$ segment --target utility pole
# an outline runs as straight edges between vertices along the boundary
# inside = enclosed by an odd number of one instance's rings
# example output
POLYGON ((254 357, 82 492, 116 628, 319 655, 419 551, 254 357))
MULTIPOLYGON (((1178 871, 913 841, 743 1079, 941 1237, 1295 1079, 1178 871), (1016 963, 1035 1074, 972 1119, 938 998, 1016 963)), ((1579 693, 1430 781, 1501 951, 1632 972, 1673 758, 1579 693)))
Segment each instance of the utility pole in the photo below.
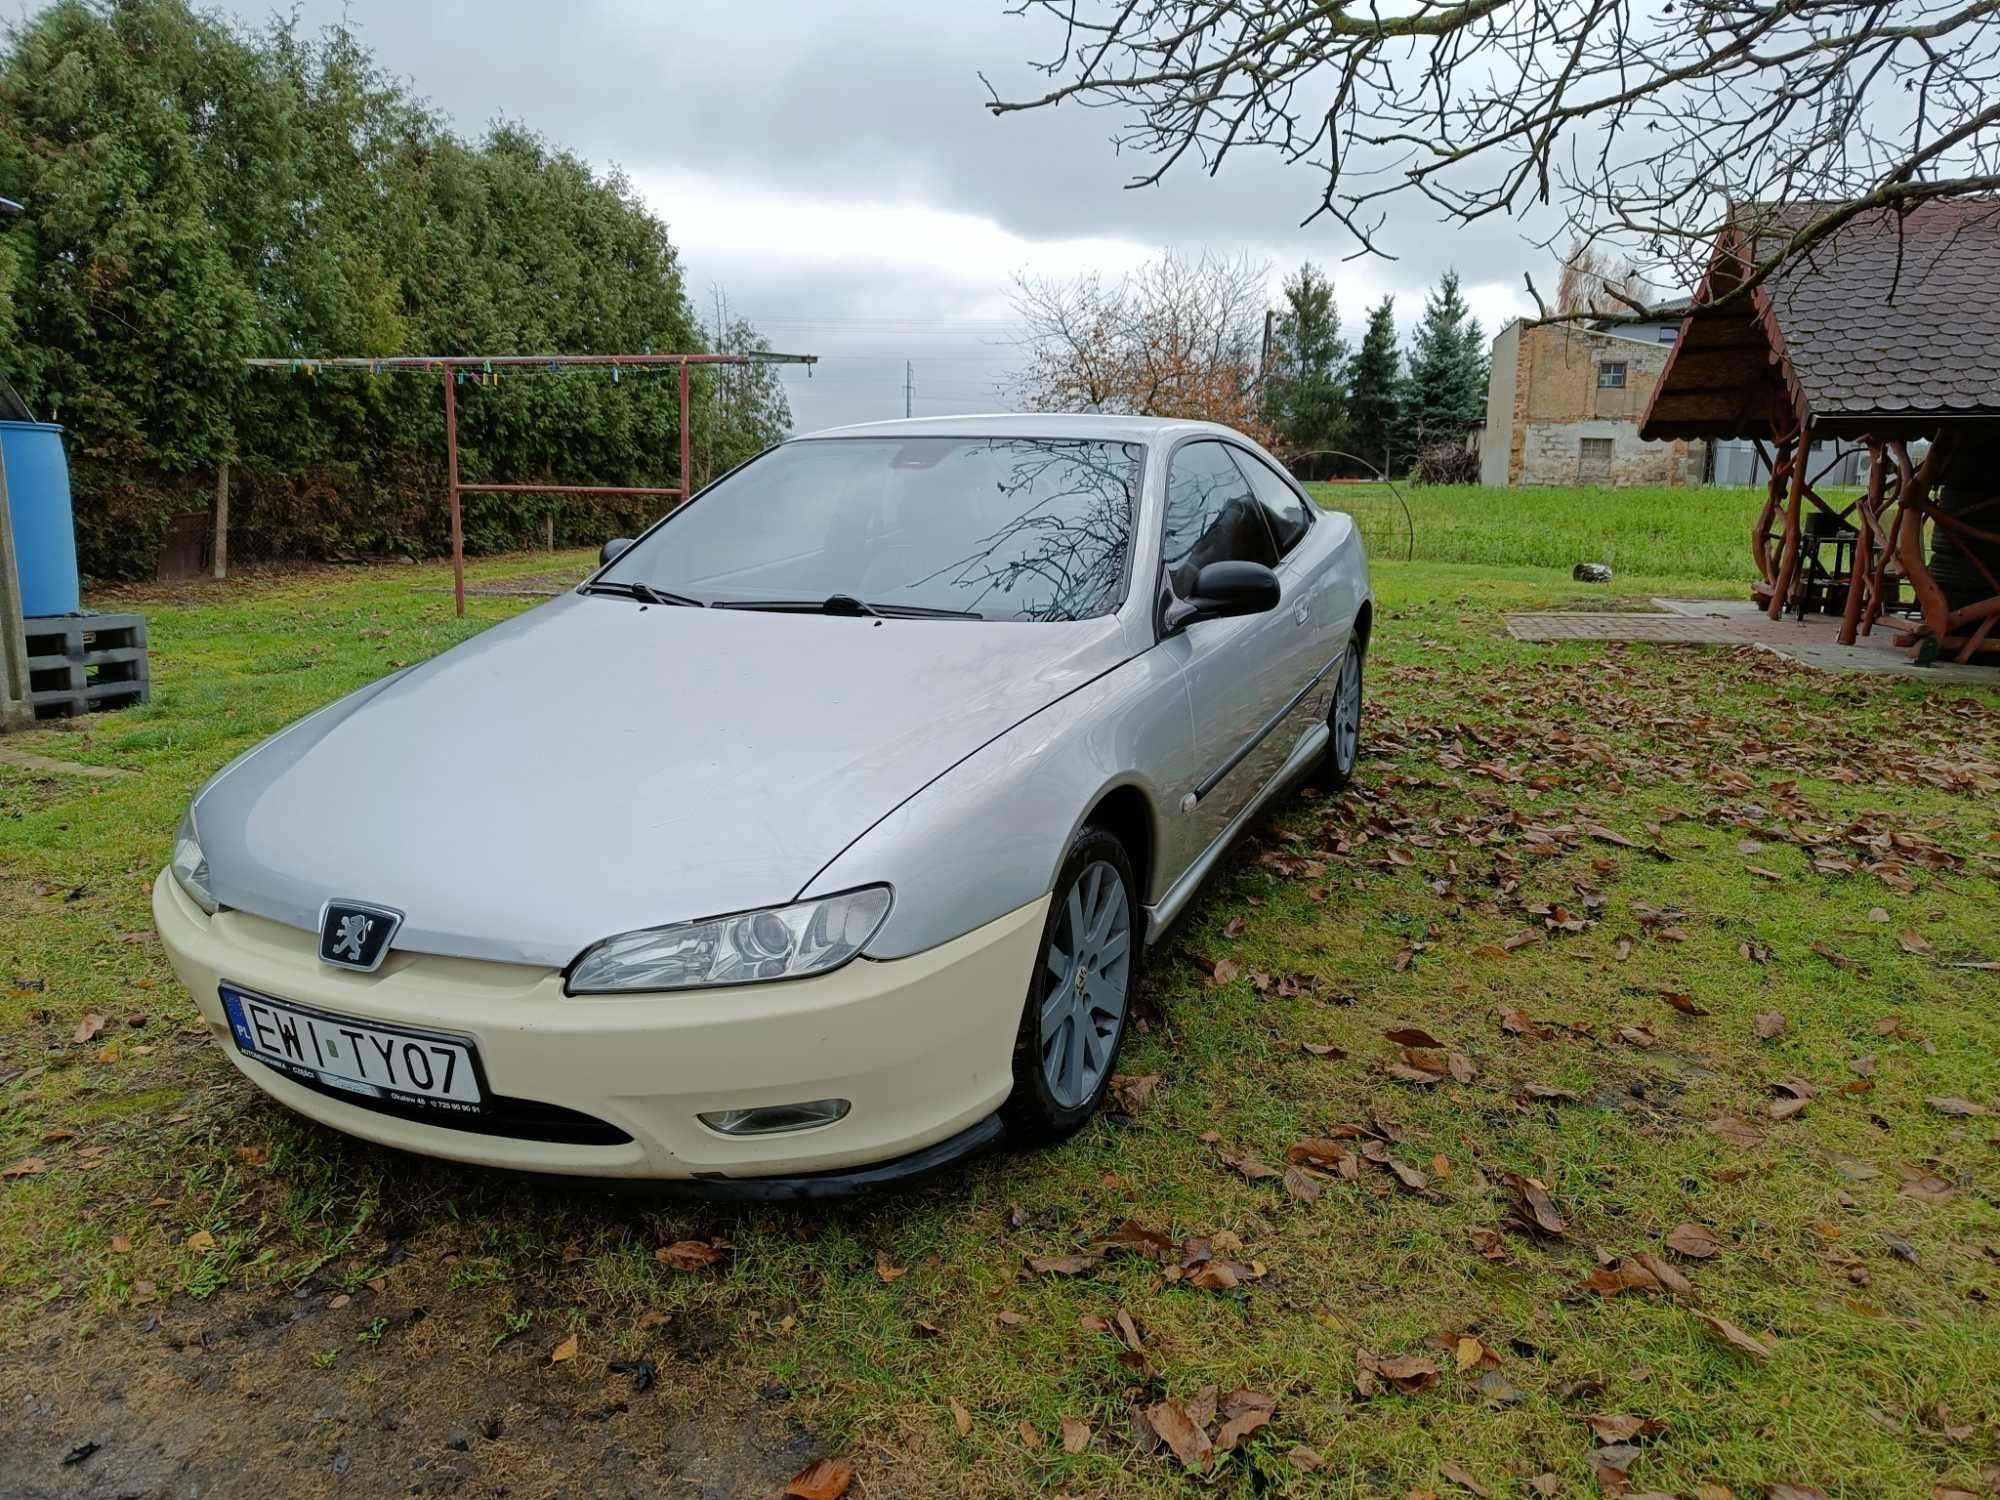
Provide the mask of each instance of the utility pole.
POLYGON ((905 404, 905 413, 906 419, 912 417, 913 365, 906 359, 905 404))
POLYGON ((1264 319, 1264 326, 1258 378, 1259 390, 1263 388, 1267 376, 1273 341, 1275 312, 1267 308, 1264 319))

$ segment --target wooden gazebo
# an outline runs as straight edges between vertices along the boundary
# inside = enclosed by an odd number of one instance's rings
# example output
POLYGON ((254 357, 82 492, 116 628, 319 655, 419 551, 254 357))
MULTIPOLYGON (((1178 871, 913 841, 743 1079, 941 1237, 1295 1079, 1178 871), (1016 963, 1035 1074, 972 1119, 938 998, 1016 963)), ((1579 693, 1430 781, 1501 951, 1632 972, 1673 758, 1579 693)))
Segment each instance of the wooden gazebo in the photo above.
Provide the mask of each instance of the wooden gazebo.
POLYGON ((1839 640, 1850 645, 1888 613, 1907 612, 1897 643, 1963 662, 2000 648, 2000 340, 2000 198, 1933 201, 1904 214, 1879 209, 1858 216, 1743 298, 1718 306, 1799 227, 1839 207, 1816 203, 1760 213, 1723 233, 1640 426, 1646 439, 1750 438, 1764 451, 1770 478, 1750 539, 1759 575, 1752 588, 1774 619, 1812 593, 1843 613, 1839 640), (1866 493, 1840 506, 1821 497, 1809 458, 1812 443, 1827 439, 1861 443, 1871 459, 1866 493), (1830 576, 1818 566, 1822 542, 1834 538, 1845 568, 1830 576))

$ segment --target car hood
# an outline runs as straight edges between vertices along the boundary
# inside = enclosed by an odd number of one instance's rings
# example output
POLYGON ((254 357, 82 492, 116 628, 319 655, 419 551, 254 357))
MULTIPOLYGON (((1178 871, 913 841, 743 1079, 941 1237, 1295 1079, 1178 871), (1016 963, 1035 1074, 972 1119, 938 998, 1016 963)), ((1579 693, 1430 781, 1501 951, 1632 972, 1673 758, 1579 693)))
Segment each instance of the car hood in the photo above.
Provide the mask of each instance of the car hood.
POLYGON ((490 630, 428 662, 369 687, 300 722, 224 770, 198 798, 195 818, 220 903, 311 930, 326 900, 345 897, 404 911, 396 949, 557 966, 612 933, 786 902, 860 833, 967 754, 1125 658, 1124 633, 1115 617, 1065 624, 860 618, 670 607, 571 594, 490 630))

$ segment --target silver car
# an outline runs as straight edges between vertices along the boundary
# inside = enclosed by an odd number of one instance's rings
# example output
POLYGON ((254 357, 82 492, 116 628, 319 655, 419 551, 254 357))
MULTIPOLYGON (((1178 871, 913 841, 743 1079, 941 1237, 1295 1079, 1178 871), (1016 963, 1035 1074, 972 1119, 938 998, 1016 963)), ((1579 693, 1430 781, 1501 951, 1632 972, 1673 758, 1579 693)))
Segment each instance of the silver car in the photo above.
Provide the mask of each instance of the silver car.
POLYGON ((158 927, 178 972, 236 1067, 287 1106, 358 1137, 454 1160, 560 1173, 680 1180, 717 1195, 811 1197, 921 1172, 999 1138, 1050 1142, 1078 1129, 1106 1095, 1142 958, 1263 802, 1309 771, 1343 782, 1355 764, 1373 603, 1361 539, 1348 516, 1319 510, 1256 443, 1210 423, 1036 414, 909 421, 842 428, 787 442, 734 470, 632 542, 607 543, 601 569, 574 591, 318 711, 229 764, 197 794, 153 894, 158 927))

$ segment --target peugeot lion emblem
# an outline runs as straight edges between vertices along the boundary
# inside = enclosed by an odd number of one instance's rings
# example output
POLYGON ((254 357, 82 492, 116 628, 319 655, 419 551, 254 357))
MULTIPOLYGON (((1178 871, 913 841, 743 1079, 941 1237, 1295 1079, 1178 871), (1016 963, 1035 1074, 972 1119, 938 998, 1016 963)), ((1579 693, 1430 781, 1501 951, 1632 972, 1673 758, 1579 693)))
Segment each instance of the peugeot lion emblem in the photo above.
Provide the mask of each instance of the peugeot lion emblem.
POLYGON ((339 899, 328 901, 321 911, 318 955, 325 963, 370 973, 379 967, 403 918, 403 912, 364 902, 339 899))

